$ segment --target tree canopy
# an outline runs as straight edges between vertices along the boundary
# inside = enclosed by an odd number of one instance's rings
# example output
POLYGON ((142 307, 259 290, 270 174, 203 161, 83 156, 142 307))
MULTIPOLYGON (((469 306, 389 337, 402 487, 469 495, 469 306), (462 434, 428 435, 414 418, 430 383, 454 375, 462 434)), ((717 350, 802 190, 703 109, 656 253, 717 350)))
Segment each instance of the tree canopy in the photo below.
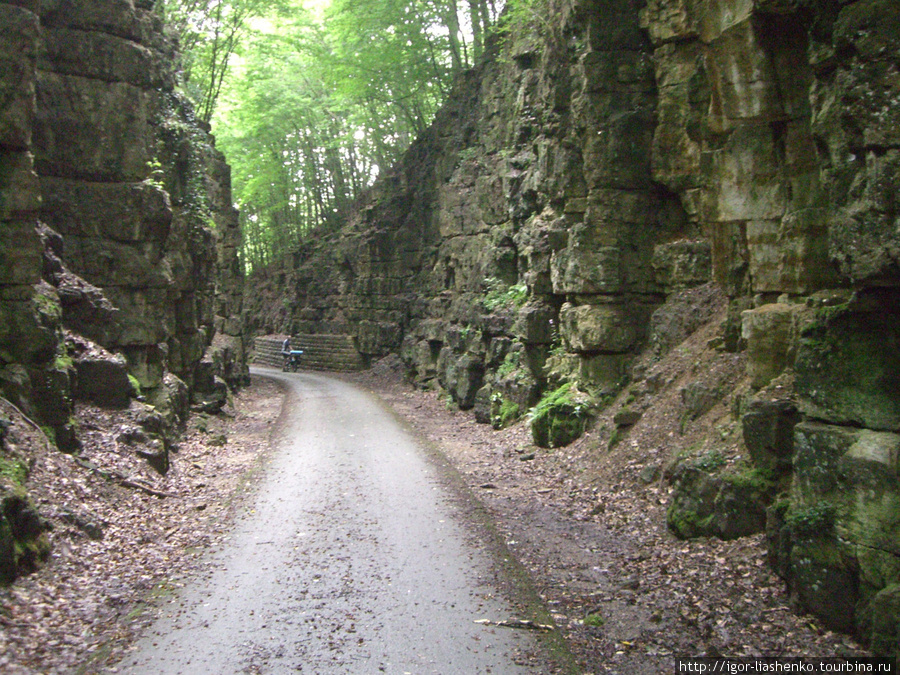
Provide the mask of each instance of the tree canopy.
POLYGON ((307 234, 332 225, 355 196, 385 171, 429 124, 452 87, 455 77, 478 59, 503 3, 499 0, 209 0, 163 0, 157 7, 179 39, 184 56, 183 77, 185 90, 194 101, 199 119, 211 123, 232 168, 234 193, 243 218, 245 236, 244 261, 247 270, 280 258, 307 234))

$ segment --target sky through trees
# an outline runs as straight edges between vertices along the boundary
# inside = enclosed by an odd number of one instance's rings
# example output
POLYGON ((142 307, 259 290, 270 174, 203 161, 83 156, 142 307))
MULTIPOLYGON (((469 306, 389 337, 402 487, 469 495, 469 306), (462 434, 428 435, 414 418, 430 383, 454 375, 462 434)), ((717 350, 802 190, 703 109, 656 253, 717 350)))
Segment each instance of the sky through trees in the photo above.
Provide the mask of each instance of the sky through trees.
POLYGON ((308 233, 333 226, 348 204, 399 158, 416 136, 426 129, 452 87, 455 77, 477 61, 505 3, 498 0, 222 0, 166 0, 158 5, 160 13, 179 39, 184 58, 183 82, 201 120, 211 123, 219 145, 232 165, 234 193, 244 223, 244 267, 249 271, 284 256, 308 233))

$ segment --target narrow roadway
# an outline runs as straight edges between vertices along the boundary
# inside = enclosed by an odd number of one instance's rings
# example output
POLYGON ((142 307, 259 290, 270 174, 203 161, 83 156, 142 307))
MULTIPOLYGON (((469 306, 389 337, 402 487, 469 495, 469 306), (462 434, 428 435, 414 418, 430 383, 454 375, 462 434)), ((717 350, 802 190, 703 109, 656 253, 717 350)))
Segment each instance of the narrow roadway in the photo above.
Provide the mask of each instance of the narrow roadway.
POLYGON ((169 605, 117 671, 135 674, 326 673, 502 674, 543 672, 532 658, 539 649, 533 632, 475 623, 480 619, 504 620, 520 614, 502 595, 495 559, 467 522, 464 511, 421 446, 374 397, 349 384, 315 374, 284 374, 262 369, 256 373, 284 381, 290 389, 287 415, 277 450, 265 469, 258 490, 243 508, 225 544, 213 554, 209 575, 190 583, 169 605))

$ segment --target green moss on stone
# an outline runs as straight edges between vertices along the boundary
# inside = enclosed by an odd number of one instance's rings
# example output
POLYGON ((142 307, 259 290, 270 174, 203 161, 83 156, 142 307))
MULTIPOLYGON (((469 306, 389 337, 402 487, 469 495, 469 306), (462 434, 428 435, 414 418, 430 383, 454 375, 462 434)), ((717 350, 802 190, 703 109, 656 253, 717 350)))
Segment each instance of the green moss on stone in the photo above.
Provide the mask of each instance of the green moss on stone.
POLYGON ((589 417, 590 407, 586 400, 579 397, 572 383, 566 383, 557 389, 547 393, 530 412, 531 429, 534 441, 538 446, 551 448, 564 446, 571 443, 583 434, 589 417))
POLYGON ((772 471, 756 467, 745 467, 742 469, 734 472, 723 474, 723 479, 738 489, 744 490, 761 495, 767 494, 773 492, 776 487, 776 481, 772 471))
POLYGON ((520 406, 516 403, 508 399, 498 392, 491 397, 491 424, 494 429, 502 429, 507 427, 514 423, 520 416, 520 406))
POLYGON ((709 473, 713 473, 725 465, 726 461, 724 456, 717 450, 711 450, 693 461, 693 465, 697 468, 709 473))
POLYGON ((835 523, 836 510, 834 505, 824 501, 805 508, 788 510, 785 516, 785 524, 795 536, 800 537, 824 536, 832 531, 835 523))
POLYGON ((702 517, 695 511, 682 508, 675 504, 671 504, 667 511, 667 525, 676 536, 682 539, 687 539, 702 536, 709 536, 712 532, 716 516, 712 514, 702 517))

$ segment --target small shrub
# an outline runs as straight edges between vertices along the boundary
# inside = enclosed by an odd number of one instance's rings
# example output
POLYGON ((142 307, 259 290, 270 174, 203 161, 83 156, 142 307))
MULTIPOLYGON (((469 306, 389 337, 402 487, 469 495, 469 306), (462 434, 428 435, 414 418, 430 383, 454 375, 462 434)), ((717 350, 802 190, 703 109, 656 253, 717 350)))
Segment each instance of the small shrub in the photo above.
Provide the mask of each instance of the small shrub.
POLYGON ((520 368, 520 352, 515 351, 507 354, 502 364, 498 368, 496 372, 497 377, 503 379, 508 377, 520 368))
POLYGON ((139 380, 133 375, 129 373, 128 375, 128 379, 132 389, 132 395, 136 398, 140 398, 142 394, 141 386, 139 380))
POLYGON ((523 306, 527 300, 528 294, 527 284, 521 283, 509 286, 505 285, 501 280, 492 277, 484 280, 484 285, 486 289, 486 293, 482 301, 483 306, 488 312, 493 312, 499 309, 515 309, 523 306))
POLYGON ((598 628, 603 626, 605 624, 605 620, 603 616, 598 612, 594 612, 586 615, 584 622, 586 626, 598 628))
POLYGON ((67 354, 61 354, 56 357, 54 364, 54 369, 58 371, 66 371, 72 369, 74 366, 74 361, 72 357, 67 354))

